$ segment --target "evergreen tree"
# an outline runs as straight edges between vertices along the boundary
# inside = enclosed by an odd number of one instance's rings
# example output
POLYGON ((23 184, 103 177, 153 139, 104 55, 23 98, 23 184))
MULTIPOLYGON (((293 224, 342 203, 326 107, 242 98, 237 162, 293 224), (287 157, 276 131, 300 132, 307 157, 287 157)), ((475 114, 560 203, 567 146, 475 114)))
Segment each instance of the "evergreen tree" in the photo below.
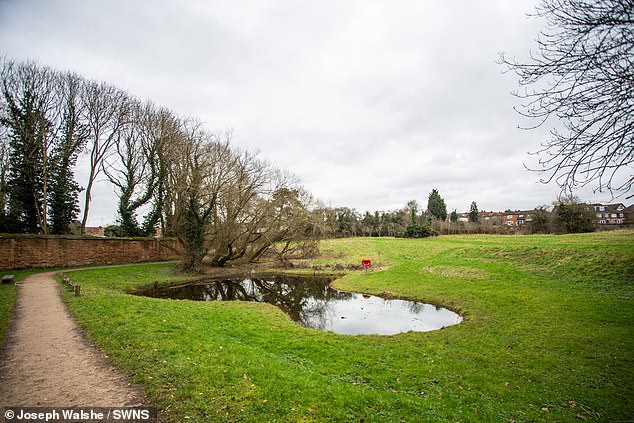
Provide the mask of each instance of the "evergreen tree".
POLYGON ((46 136, 47 128, 47 122, 42 112, 38 110, 34 95, 29 91, 24 92, 22 97, 16 101, 5 88, 3 92, 5 98, 7 110, 2 122, 9 128, 9 141, 10 151, 8 175, 6 183, 7 187, 10 228, 11 232, 34 233, 40 232, 44 215, 43 198, 44 185, 42 145, 46 136))
POLYGON ((473 201, 470 207, 469 220, 474 223, 478 223, 479 221, 479 213, 477 205, 475 201, 473 201))
POLYGON ((79 194, 81 187, 75 182, 73 171, 80 151, 86 141, 87 135, 87 129, 80 123, 80 115, 77 105, 81 81, 78 77, 70 74, 66 76, 64 91, 66 105, 62 122, 62 134, 53 149, 49 196, 50 232, 54 234, 66 234, 71 232, 70 227, 71 223, 75 221, 79 213, 79 194))
POLYGON ((77 197, 80 187, 74 182, 72 171, 82 144, 76 134, 80 115, 75 107, 82 81, 80 77, 69 74, 63 75, 46 67, 42 67, 33 62, 17 63, 4 60, 1 64, 2 108, 0 120, 10 152, 3 178, 7 214, 3 228, 12 232, 41 233, 67 233, 78 211, 77 197))
POLYGON ((49 198, 50 232, 53 234, 66 234, 71 233, 70 224, 75 221, 79 213, 78 198, 81 187, 74 181, 73 177, 72 166, 77 157, 59 157, 56 164, 51 171, 49 198))
POLYGON ((427 212, 431 214, 435 218, 444 221, 447 217, 447 210, 446 205, 444 199, 440 195, 437 189, 433 189, 428 198, 427 212))

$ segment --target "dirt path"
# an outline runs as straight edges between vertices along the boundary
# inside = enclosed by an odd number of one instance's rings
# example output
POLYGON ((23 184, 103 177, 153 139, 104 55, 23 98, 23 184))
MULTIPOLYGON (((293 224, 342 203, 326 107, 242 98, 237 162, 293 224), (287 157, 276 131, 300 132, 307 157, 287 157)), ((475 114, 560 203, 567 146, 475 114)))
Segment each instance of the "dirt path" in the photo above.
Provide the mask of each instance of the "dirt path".
POLYGON ((86 340, 82 331, 61 299, 59 285, 52 277, 56 272, 34 274, 21 282, 12 321, 6 339, 5 348, 0 355, 0 409, 9 406, 42 407, 134 407, 148 404, 141 392, 130 385, 128 379, 92 344, 86 340))

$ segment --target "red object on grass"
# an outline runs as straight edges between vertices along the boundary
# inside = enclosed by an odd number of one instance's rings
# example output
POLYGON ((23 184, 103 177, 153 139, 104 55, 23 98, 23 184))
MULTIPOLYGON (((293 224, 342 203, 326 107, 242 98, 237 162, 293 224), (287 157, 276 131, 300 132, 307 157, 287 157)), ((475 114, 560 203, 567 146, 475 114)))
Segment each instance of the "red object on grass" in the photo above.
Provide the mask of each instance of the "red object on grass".
POLYGON ((363 259, 361 263, 363 267, 369 267, 371 264, 371 260, 369 259, 363 259))

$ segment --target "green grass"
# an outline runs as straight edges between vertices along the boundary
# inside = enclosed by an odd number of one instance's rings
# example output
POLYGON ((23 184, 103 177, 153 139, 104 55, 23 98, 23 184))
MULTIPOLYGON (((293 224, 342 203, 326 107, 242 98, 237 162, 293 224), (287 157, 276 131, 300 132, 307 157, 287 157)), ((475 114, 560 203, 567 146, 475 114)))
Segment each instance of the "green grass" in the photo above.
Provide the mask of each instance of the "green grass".
POLYGON ((125 294, 126 289, 150 283, 179 280, 171 265, 149 265, 74 272, 70 276, 83 287, 81 298, 66 294, 67 302, 92 339, 145 389, 149 396, 170 421, 340 421, 344 422, 455 421, 631 421, 634 417, 634 232, 620 232, 558 236, 456 236, 419 240, 393 239, 354 239, 323 241, 322 256, 305 265, 354 264, 367 257, 387 270, 369 272, 355 271, 336 281, 334 286, 351 291, 373 293, 387 292, 406 298, 446 305, 465 316, 463 323, 438 331, 387 336, 345 336, 299 327, 274 306, 258 303, 226 302, 205 303, 144 298, 125 294))
POLYGON ((7 331, 15 300, 17 293, 17 287, 10 285, 0 285, 0 346, 4 345, 3 344, 4 337, 7 331))

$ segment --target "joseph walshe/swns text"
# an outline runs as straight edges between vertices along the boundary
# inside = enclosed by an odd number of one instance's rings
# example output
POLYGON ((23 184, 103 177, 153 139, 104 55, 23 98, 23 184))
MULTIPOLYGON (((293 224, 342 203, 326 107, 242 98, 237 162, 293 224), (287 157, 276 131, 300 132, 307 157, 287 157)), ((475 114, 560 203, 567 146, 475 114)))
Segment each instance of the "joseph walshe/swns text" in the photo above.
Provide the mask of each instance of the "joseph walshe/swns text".
POLYGON ((19 407, 5 407, 3 415, 5 422, 57 422, 55 421, 71 422, 75 421, 80 422, 152 422, 156 421, 156 411, 152 408, 65 408, 57 407, 41 408, 19 407))

